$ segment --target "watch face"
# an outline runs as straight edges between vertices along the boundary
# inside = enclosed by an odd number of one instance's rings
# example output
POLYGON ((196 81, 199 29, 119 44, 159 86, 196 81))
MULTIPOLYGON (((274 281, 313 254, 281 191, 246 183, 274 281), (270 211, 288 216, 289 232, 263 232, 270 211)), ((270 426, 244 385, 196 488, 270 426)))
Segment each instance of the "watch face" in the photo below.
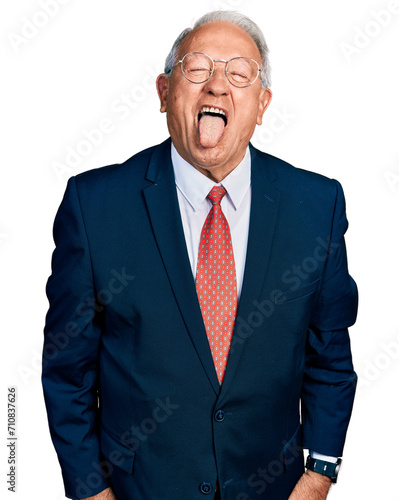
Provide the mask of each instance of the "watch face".
POLYGON ((333 477, 331 478, 333 483, 335 483, 337 482, 337 478, 341 467, 342 460, 339 458, 338 457, 337 463, 335 467, 333 477))

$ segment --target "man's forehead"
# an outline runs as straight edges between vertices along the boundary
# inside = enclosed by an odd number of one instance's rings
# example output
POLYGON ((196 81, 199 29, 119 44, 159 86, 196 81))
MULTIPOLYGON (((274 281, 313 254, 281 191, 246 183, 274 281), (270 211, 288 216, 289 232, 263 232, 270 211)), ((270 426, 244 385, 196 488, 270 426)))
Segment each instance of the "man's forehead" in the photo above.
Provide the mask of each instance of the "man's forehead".
POLYGON ((229 21, 213 21, 197 27, 189 33, 182 42, 179 52, 179 58, 188 52, 198 51, 200 52, 206 50, 212 56, 211 52, 216 52, 214 57, 224 57, 217 52, 221 50, 233 52, 235 56, 245 56, 255 58, 260 62, 260 54, 257 46, 253 39, 244 29, 229 21))

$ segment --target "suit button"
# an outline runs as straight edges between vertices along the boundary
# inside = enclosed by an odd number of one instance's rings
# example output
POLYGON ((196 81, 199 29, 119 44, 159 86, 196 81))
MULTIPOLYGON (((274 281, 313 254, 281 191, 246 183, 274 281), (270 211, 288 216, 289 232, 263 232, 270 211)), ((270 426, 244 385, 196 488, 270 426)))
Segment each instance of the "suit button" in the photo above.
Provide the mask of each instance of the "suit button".
POLYGON ((211 484, 206 482, 203 482, 200 486, 200 492, 206 495, 211 494, 213 489, 211 484))
POLYGON ((215 416, 214 417, 217 422, 222 422, 225 418, 225 412, 222 410, 218 410, 215 414, 215 416))

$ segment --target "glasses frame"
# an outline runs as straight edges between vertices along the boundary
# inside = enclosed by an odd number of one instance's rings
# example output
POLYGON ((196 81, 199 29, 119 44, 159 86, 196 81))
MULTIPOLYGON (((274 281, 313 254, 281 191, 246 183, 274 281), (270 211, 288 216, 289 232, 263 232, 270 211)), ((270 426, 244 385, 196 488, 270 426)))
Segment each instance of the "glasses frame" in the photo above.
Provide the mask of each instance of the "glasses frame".
POLYGON ((252 85, 257 80, 259 75, 262 70, 259 66, 258 62, 254 59, 243 56, 239 56, 229 59, 231 60, 218 59, 214 60, 208 55, 204 53, 198 52, 191 52, 184 55, 182 59, 178 61, 175 65, 180 64, 181 70, 183 75, 190 83, 199 84, 205 83, 207 81, 211 78, 214 72, 215 68, 215 62, 222 62, 226 64, 225 71, 226 77, 230 83, 234 86, 238 88, 246 88, 252 85), (186 75, 183 70, 183 64, 184 60, 187 56, 194 54, 199 54, 207 57, 212 63, 212 69, 209 77, 202 81, 198 82, 193 81, 189 79, 186 75), (230 62, 237 59, 246 59, 252 61, 256 64, 258 70, 254 79, 251 83, 242 86, 235 83, 229 78, 228 66, 230 62))

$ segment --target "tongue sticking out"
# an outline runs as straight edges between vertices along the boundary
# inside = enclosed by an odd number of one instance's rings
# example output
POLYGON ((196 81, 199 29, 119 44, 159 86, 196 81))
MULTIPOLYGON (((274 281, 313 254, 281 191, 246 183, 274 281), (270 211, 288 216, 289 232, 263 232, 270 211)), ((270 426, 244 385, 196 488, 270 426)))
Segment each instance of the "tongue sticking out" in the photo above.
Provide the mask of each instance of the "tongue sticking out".
POLYGON ((199 125, 199 133, 201 147, 202 146, 206 148, 211 148, 216 146, 223 135, 225 124, 224 120, 220 117, 205 114, 200 118, 199 125))

